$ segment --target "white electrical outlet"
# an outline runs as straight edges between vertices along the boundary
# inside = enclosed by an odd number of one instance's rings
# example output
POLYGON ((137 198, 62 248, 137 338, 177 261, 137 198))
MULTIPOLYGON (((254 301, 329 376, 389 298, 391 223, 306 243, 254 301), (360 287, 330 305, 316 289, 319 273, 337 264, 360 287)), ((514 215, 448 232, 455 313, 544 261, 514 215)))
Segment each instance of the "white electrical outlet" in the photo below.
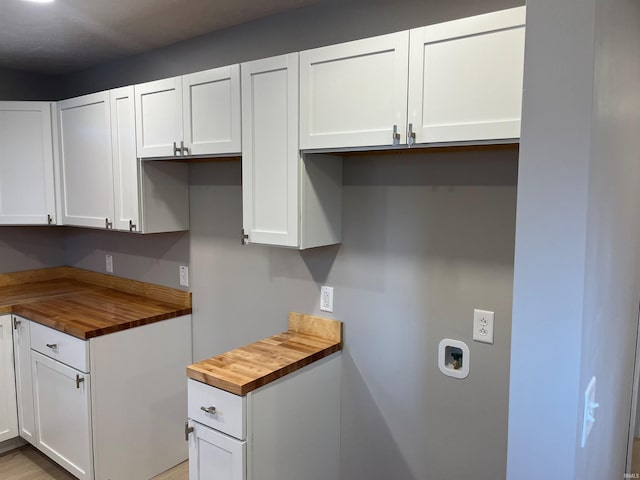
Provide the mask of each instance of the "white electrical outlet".
POLYGON ((473 334, 473 340, 476 341, 486 343, 493 344, 494 340, 494 319, 495 313, 490 311, 474 309, 473 334))
POLYGON ((179 280, 180 286, 187 287, 189 287, 189 273, 188 266, 180 266, 179 269, 179 280))
POLYGON ((106 262, 106 272, 111 273, 113 273, 113 259, 112 255, 107 255, 105 256, 106 262))
POLYGON ((333 287, 325 286, 321 286, 320 310, 327 312, 333 312, 333 287))

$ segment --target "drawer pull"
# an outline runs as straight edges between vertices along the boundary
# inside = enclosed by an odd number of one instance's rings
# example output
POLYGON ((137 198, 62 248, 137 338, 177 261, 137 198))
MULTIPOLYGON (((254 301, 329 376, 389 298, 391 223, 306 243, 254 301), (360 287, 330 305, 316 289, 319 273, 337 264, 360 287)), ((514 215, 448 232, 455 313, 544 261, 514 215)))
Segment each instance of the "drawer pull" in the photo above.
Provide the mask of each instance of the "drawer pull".
POLYGON ((216 408, 215 406, 211 406, 207 407, 201 406, 200 409, 206 413, 211 414, 215 414, 216 412, 216 408))
POLYGON ((80 383, 83 383, 85 379, 84 378, 84 377, 81 378, 77 373, 76 376, 76 388, 79 389, 80 387, 80 383))
POLYGON ((53 350, 56 350, 58 346, 56 345, 58 344, 46 344, 47 347, 53 350))

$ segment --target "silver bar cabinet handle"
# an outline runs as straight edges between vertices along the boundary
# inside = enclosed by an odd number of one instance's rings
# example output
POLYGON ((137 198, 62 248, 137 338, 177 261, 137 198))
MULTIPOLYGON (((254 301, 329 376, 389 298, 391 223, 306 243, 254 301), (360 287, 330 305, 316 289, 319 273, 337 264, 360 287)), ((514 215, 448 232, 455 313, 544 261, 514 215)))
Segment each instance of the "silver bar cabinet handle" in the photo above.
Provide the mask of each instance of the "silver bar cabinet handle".
POLYGON ((193 432, 194 430, 194 428, 189 426, 188 422, 185 422, 185 441, 188 441, 189 439, 189 434, 193 432))
POLYGON ((393 142, 393 146, 398 146, 400 141, 400 134, 398 133, 398 129, 397 125, 393 125, 393 132, 392 136, 393 142))
POLYGON ((181 154, 181 150, 180 147, 177 146, 177 142, 174 141, 173 144, 173 150, 174 156, 178 156, 181 154))
POLYGON ((206 413, 211 414, 215 414, 216 412, 216 408, 215 406, 211 406, 207 407, 201 406, 200 409, 206 413))
POLYGON ((108 220, 110 219, 106 218, 105 219, 105 228, 108 229, 112 229, 113 225, 113 223, 108 220))
POLYGON ((129 230, 130 232, 134 232, 137 230, 137 226, 135 223, 134 225, 131 219, 129 221, 129 230))
POLYGON ((408 134, 407 136, 408 146, 413 146, 416 142, 416 134, 413 130, 413 125, 409 122, 408 129, 408 134))
POLYGON ((79 389, 80 387, 80 383, 83 383, 85 379, 83 378, 85 377, 80 377, 77 373, 76 376, 76 388, 79 389))
POLYGON ((181 141, 180 144, 180 149, 182 153, 183 156, 188 155, 189 155, 189 148, 184 146, 184 141, 181 141))
POLYGON ((57 349, 57 344, 46 344, 47 347, 53 350, 57 349))

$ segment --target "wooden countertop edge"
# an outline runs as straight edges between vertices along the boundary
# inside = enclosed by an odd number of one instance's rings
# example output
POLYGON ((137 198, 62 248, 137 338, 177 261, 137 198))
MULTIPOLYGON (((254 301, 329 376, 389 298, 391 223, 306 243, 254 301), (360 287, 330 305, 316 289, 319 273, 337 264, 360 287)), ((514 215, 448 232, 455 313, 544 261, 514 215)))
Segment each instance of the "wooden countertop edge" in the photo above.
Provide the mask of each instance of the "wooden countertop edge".
POLYGON ((297 361, 293 362, 267 374, 241 385, 227 381, 193 365, 188 366, 186 369, 187 377, 217 388, 224 390, 233 394, 243 396, 259 388, 315 362, 324 358, 338 351, 342 350, 342 343, 338 342, 305 357, 297 361))
POLYGON ((90 330, 76 328, 68 322, 62 321, 57 321, 53 318, 47 317, 41 314, 31 311, 28 304, 14 305, 10 313, 22 316, 30 320, 70 335, 83 340, 88 340, 100 336, 121 331, 140 326, 146 325, 160 321, 178 317, 192 313, 192 308, 187 308, 174 310, 155 315, 149 316, 135 320, 90 330))

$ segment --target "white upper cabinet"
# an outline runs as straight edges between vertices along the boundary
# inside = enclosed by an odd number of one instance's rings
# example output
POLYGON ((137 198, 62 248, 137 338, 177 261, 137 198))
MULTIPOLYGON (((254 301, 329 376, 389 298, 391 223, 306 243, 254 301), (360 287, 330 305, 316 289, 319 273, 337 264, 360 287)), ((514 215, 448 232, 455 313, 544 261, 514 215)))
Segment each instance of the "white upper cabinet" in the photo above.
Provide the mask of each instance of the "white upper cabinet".
POLYGON ((217 155, 241 152, 240 119, 240 90, 239 65, 218 68, 183 76, 135 85, 136 132, 138 157, 145 158, 195 155, 217 155))
POLYGON ((114 208, 110 98, 109 92, 105 91, 58 102, 61 159, 63 224, 70 225, 103 228, 111 228, 114 216, 114 208))
POLYGON ((387 145, 405 143, 407 111, 407 70, 409 35, 406 31, 300 52, 300 148, 305 149, 314 149, 387 145))
POLYGON ((245 242, 298 248, 302 249, 338 243, 341 239, 342 158, 321 155, 301 158, 298 141, 298 54, 294 53, 277 57, 249 62, 242 65, 242 119, 244 146, 242 160, 243 220, 243 237, 245 242))
POLYGON ((190 155, 237 153, 241 152, 240 65, 233 65, 183 76, 183 106, 184 144, 190 155))
POLYGON ((298 145, 298 53, 281 56, 242 64, 242 80, 243 134, 245 146, 242 158, 243 208, 243 223, 248 242, 295 247, 299 246, 298 215, 298 167, 300 156, 298 145))
POLYGON ((54 163, 52 137, 51 103, 46 102, 0 102, 0 225, 45 225, 56 221, 54 178, 54 163))
POLYGON ((411 30, 410 36, 409 89, 409 114, 408 121, 415 136, 409 143, 458 142, 484 140, 515 139, 520 137, 520 127, 525 31, 525 6, 411 30))
POLYGON ((321 149, 360 149, 448 142, 498 141, 519 138, 524 52, 525 6, 367 39, 300 52, 300 146, 302 150, 321 149))
POLYGON ((135 126, 134 88, 130 86, 112 90, 110 94, 111 122, 112 152, 113 156, 113 179, 115 215, 113 228, 119 230, 137 231, 139 224, 138 179, 135 126))
POLYGON ((183 138, 182 121, 182 76, 145 83, 135 86, 136 131, 137 145, 137 153, 139 157, 163 157, 181 155, 180 144, 183 138))

